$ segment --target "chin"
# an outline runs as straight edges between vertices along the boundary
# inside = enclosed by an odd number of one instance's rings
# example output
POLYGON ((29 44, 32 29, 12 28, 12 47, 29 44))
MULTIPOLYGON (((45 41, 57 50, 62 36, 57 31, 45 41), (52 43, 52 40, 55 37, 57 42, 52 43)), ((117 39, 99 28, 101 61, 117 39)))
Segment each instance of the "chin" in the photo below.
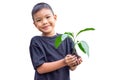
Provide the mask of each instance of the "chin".
POLYGON ((52 32, 46 31, 42 32, 45 34, 50 34, 52 32))
POLYGON ((53 31, 49 29, 48 30, 44 30, 44 33, 51 33, 53 31))

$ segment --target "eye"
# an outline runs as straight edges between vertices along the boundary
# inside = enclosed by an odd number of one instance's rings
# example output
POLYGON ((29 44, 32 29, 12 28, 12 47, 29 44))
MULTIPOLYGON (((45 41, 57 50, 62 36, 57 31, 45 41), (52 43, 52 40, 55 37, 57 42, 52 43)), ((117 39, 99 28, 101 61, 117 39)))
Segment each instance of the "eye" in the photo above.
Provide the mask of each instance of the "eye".
POLYGON ((37 19, 36 22, 40 22, 41 20, 42 19, 37 19))
POLYGON ((52 16, 48 16, 46 18, 48 19, 52 16))

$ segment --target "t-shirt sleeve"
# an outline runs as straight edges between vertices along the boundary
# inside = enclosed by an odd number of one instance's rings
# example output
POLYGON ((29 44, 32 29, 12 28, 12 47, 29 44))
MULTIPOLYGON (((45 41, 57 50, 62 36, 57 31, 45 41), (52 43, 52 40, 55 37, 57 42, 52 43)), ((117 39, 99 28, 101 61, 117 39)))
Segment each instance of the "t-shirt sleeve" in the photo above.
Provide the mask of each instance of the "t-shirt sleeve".
POLYGON ((30 45, 30 55, 34 69, 36 70, 38 66, 42 65, 45 61, 45 57, 41 49, 40 48, 40 47, 34 45, 30 45))

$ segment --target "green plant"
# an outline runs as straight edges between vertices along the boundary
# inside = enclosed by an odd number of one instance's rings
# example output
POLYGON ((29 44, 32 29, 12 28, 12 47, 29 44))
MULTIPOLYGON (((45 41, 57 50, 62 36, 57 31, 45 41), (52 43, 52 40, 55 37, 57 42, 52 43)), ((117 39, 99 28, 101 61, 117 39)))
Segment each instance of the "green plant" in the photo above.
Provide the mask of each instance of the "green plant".
POLYGON ((76 55, 78 58, 79 56, 76 51, 76 44, 78 46, 81 51, 85 54, 87 54, 88 58, 89 56, 89 48, 88 44, 84 41, 81 41, 77 40, 77 38, 81 33, 86 31, 95 30, 94 28, 86 28, 82 30, 78 31, 80 32, 77 32, 76 36, 73 32, 66 32, 63 34, 62 34, 56 38, 55 43, 55 47, 58 48, 62 42, 64 40, 68 37, 69 37, 73 40, 74 44, 74 47, 72 51, 72 54, 76 55))

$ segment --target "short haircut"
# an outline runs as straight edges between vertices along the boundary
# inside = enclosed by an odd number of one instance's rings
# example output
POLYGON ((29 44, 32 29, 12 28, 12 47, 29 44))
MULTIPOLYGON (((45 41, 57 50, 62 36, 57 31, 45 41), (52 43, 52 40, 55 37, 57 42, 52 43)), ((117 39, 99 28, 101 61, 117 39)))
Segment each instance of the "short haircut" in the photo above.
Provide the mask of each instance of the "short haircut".
POLYGON ((38 3, 33 7, 32 12, 32 17, 34 21, 34 16, 33 18, 34 14, 35 14, 40 10, 44 9, 42 8, 50 9, 54 16, 54 13, 50 5, 46 3, 42 2, 40 3, 38 3))

